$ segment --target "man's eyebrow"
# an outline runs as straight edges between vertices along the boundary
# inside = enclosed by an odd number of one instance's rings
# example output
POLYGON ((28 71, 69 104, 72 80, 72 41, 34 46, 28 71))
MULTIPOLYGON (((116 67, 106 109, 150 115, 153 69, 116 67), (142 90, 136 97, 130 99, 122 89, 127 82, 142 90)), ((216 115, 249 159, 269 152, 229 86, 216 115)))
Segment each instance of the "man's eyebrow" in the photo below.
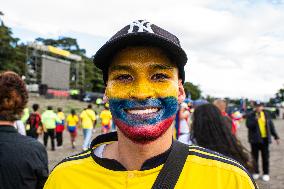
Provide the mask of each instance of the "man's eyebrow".
POLYGON ((174 66, 170 65, 158 64, 154 64, 150 66, 152 70, 153 69, 163 69, 166 70, 164 69, 170 70, 174 69, 174 66))
POLYGON ((127 65, 115 65, 111 66, 109 71, 114 71, 127 70, 127 71, 132 69, 131 68, 131 67, 127 65))

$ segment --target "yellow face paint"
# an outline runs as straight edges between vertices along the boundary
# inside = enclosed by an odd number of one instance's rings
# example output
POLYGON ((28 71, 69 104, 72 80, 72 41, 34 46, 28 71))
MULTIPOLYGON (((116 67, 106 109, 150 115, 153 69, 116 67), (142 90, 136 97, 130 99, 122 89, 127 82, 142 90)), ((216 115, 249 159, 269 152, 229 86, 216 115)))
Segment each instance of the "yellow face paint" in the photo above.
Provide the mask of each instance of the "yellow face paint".
POLYGON ((114 58, 112 63, 109 68, 108 79, 106 90, 106 94, 108 98, 130 99, 145 100, 143 99, 153 98, 176 97, 177 99, 178 93, 178 70, 177 68, 160 49, 152 47, 130 47, 123 50, 117 54, 114 58))

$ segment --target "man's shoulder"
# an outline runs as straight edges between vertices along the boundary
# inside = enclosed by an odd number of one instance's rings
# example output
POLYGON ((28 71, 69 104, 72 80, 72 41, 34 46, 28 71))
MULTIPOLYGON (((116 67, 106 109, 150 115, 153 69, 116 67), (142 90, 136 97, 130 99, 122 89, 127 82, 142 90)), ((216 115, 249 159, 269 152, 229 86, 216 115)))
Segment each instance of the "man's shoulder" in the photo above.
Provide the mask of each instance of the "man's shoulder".
POLYGON ((32 137, 20 135, 18 139, 20 143, 27 146, 27 144, 29 148, 44 150, 45 150, 45 147, 40 142, 33 138, 32 137))
POLYGON ((61 174, 61 173, 70 171, 70 170, 75 168, 76 166, 76 169, 81 169, 79 168, 85 169, 89 162, 90 162, 91 154, 91 150, 87 150, 82 152, 68 157, 64 159, 59 163, 56 165, 52 172, 52 174, 57 173, 61 174))
POLYGON ((21 152, 26 152, 27 154, 28 155, 37 154, 41 156, 43 156, 46 154, 46 150, 44 146, 38 141, 35 139, 31 137, 25 136, 17 133, 9 140, 9 144, 8 145, 10 146, 9 150, 14 152, 14 155, 16 151, 19 154, 23 153, 21 152))
MULTIPOLYGON (((189 146, 189 154, 187 160, 188 165, 191 166, 195 166, 199 168, 199 169, 204 169, 203 172, 207 172, 209 169, 212 174, 216 174, 218 171, 218 174, 230 174, 241 177, 250 182, 254 183, 253 179, 252 179, 251 175, 242 164, 235 160, 229 157, 223 155, 219 153, 202 147, 196 146, 192 145, 194 146, 189 146)), ((203 171, 201 170, 199 171, 201 172, 203 171)))

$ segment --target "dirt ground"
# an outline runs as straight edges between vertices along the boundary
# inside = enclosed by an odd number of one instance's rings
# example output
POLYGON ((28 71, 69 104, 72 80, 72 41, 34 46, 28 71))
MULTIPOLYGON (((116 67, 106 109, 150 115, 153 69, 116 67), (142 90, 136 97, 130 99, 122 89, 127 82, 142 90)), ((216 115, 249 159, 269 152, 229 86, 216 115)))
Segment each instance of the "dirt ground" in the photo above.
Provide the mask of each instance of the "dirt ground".
MULTIPOLYGON (((281 138, 281 142, 280 145, 276 145, 275 140, 270 146, 270 172, 271 180, 268 182, 264 182, 260 180, 257 180, 257 185, 258 183, 260 189, 284 189, 284 139, 283 135, 284 131, 284 120, 274 120, 275 126, 281 138)), ((76 145, 77 145, 76 149, 72 149, 70 143, 70 138, 67 131, 64 132, 64 149, 58 149, 55 151, 50 151, 50 146, 48 147, 49 165, 51 171, 55 165, 59 162, 65 157, 81 152, 82 138, 83 140, 82 132, 83 131, 79 130, 76 145)), ((238 136, 244 145, 249 149, 249 145, 247 141, 247 128, 242 125, 238 132, 238 136)), ((98 128, 96 133, 93 133, 93 137, 100 133, 98 128)))

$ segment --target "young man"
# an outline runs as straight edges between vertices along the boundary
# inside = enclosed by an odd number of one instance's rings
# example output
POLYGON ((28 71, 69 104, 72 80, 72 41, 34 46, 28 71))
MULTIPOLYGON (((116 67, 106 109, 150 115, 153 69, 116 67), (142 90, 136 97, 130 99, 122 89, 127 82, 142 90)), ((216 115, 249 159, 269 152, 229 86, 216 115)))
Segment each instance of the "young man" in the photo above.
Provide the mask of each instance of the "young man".
POLYGON ((87 108, 85 110, 84 109, 80 115, 81 125, 83 129, 83 133, 84 141, 82 147, 82 148, 84 151, 88 149, 89 148, 92 136, 92 132, 94 125, 94 124, 96 120, 96 115, 94 111, 92 110, 92 106, 90 103, 87 108))
POLYGON ((60 120, 57 115, 53 110, 53 107, 48 105, 47 110, 44 111, 42 115, 42 122, 44 130, 44 146, 47 147, 48 140, 49 136, 51 140, 51 150, 54 151, 55 151, 55 142, 54 144, 55 134, 56 122, 60 122, 60 120))
POLYGON ((105 94, 108 99, 114 123, 117 127, 117 132, 99 136, 92 141, 91 149, 80 154, 67 158, 53 170, 44 189, 78 188, 128 188, 132 189, 145 188, 227 188, 234 189, 238 188, 247 189, 256 187, 243 167, 235 161, 199 147, 189 147, 185 145, 185 156, 179 156, 180 151, 176 151, 177 142, 173 142, 171 125, 178 109, 178 104, 184 100, 185 94, 183 86, 184 78, 184 66, 187 60, 186 54, 181 47, 177 37, 163 29, 146 21, 139 20, 128 25, 118 32, 95 54, 94 61, 96 66, 102 69, 106 88, 105 94), (163 179, 162 187, 157 187, 155 181, 157 177, 165 178, 160 172, 170 177, 178 171, 176 167, 166 170, 162 168, 181 161, 178 157, 184 157, 184 163, 176 179, 163 179), (177 158, 170 162, 166 159, 172 159, 173 152, 176 152, 177 158))
POLYGON ((27 126, 26 128, 27 132, 27 136, 29 136, 36 139, 38 138, 38 133, 37 131, 39 127, 42 127, 41 116, 39 112, 38 113, 39 107, 39 105, 38 104, 34 104, 32 105, 33 113, 32 112, 26 122, 27 126))
POLYGON ((63 134, 65 122, 65 116, 64 112, 63 112, 61 107, 58 107, 57 109, 57 113, 58 119, 61 121, 57 122, 56 121, 56 126, 55 130, 56 134, 57 148, 63 148, 63 134))
POLYGON ((270 180, 269 171, 269 145, 271 142, 271 135, 275 138, 277 145, 280 142, 279 137, 274 127, 273 121, 271 119, 268 113, 264 111, 264 106, 262 102, 256 101, 255 106, 255 111, 251 112, 248 116, 246 122, 246 126, 248 127, 249 135, 248 134, 250 145, 251 143, 251 152, 254 160, 256 164, 255 166, 255 170, 253 176, 254 179, 258 179, 260 177, 259 172, 258 163, 259 151, 261 151, 262 158, 263 172, 262 180, 264 181, 268 181, 270 180))
POLYGON ((102 133, 105 134, 109 132, 111 128, 112 118, 112 117, 111 113, 109 109, 109 104, 105 104, 105 108, 100 114, 101 123, 102 127, 102 133))

